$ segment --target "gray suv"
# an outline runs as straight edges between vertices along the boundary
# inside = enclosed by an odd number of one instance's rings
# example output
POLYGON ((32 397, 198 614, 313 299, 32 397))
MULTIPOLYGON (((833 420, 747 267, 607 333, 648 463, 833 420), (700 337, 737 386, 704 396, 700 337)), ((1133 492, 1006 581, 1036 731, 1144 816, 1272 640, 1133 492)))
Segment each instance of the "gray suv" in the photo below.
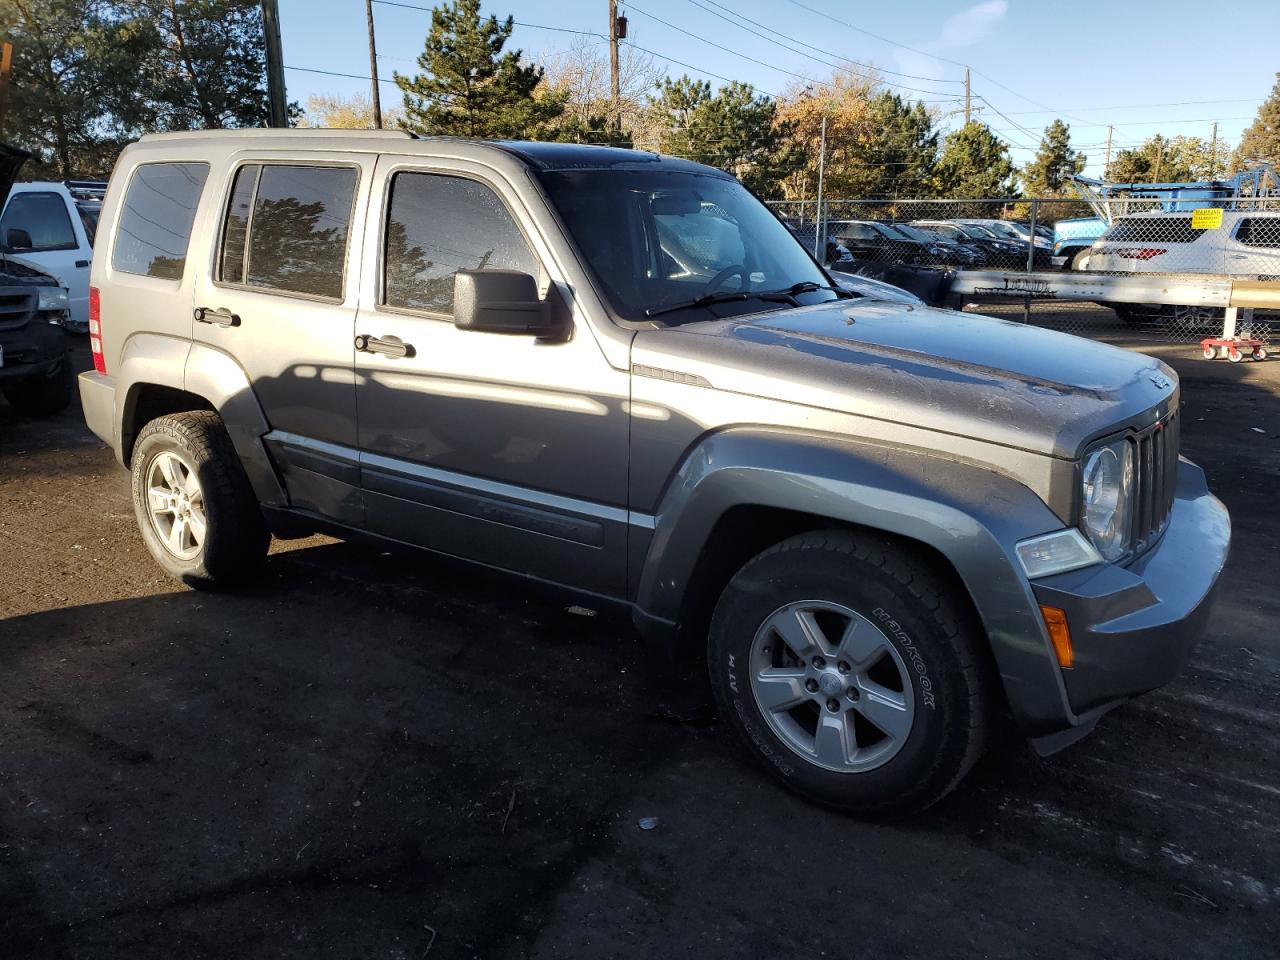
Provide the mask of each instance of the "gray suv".
POLYGON ((271 538, 326 533, 404 543, 554 584, 628 610, 657 657, 703 656, 724 719, 768 773, 810 799, 868 816, 919 810, 945 795, 972 766, 997 728, 1013 728, 1048 753, 1085 734, 1110 707, 1173 678, 1202 628, 1229 547, 1229 518, 1197 467, 1179 456, 1178 378, 1159 360, 1041 329, 882 299, 840 288, 778 219, 728 174, 682 160, 627 150, 547 143, 483 143, 372 132, 242 131, 148 136, 122 153, 104 202, 92 275, 91 332, 95 369, 79 379, 85 419, 129 469, 140 532, 161 567, 196 587, 251 582, 271 538))

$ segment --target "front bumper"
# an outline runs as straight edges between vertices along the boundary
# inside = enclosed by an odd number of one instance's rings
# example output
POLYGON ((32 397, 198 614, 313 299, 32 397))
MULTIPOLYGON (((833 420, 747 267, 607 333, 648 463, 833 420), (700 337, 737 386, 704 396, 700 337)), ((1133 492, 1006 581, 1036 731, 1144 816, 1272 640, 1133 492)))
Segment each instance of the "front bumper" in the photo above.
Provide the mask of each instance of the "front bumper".
POLYGON ((1224 505, 1208 492, 1202 469, 1186 460, 1180 460, 1175 501, 1166 531, 1156 546, 1126 566, 1104 565, 1034 581, 1032 587, 1037 602, 1065 610, 1074 652, 1074 666, 1061 672, 1072 717, 1068 727, 1088 725, 1110 706, 1169 682, 1180 672, 1204 629, 1229 548, 1230 520, 1224 505))
POLYGON ((0 366, 0 382, 45 375, 56 367, 59 362, 65 362, 70 348, 70 340, 62 326, 34 319, 0 331, 0 353, 3 357, 3 362, 0 366))

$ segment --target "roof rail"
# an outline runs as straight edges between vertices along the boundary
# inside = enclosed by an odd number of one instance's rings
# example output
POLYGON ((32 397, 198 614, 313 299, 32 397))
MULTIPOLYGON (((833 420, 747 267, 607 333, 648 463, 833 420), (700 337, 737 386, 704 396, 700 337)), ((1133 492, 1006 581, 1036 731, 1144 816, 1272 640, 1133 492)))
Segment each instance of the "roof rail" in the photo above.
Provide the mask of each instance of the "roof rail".
POLYGON ((298 127, 294 128, 256 128, 210 129, 145 134, 140 138, 141 142, 214 138, 259 139, 283 136, 318 137, 335 136, 376 139, 392 137, 402 139, 416 139, 415 135, 408 131, 393 129, 376 130, 364 129, 298 127))

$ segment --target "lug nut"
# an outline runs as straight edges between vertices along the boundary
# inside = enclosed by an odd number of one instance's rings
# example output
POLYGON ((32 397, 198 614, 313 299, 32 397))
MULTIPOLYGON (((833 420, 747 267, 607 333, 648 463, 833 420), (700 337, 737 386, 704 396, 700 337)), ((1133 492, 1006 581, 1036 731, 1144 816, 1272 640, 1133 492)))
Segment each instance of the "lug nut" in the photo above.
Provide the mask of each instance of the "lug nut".
POLYGON ((817 681, 811 678, 805 681, 805 686, 806 690, 812 693, 817 691, 818 687, 817 681))
POLYGON ((846 661, 840 660, 837 666, 840 673, 847 674, 852 671, 850 666, 846 661))
POLYGON ((852 701, 857 701, 860 697, 860 692, 856 687, 852 687, 847 690, 847 697, 852 701))
POLYGON ((830 698, 832 699, 828 699, 827 704, 828 709, 832 712, 838 712, 839 708, 839 702, 834 698, 830 698))
POLYGON ((815 656, 812 662, 815 669, 822 669, 826 667, 826 662, 824 658, 820 656, 815 656))

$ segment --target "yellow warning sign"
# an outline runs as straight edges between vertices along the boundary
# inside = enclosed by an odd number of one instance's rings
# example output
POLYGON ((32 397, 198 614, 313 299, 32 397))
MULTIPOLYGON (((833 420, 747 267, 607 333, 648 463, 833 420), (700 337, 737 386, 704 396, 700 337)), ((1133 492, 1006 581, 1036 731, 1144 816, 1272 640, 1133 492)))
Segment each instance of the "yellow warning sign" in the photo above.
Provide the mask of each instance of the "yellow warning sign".
POLYGON ((1200 208, 1192 211, 1191 225, 1194 230, 1208 230, 1221 228, 1223 220, 1223 212, 1221 208, 1200 208))

